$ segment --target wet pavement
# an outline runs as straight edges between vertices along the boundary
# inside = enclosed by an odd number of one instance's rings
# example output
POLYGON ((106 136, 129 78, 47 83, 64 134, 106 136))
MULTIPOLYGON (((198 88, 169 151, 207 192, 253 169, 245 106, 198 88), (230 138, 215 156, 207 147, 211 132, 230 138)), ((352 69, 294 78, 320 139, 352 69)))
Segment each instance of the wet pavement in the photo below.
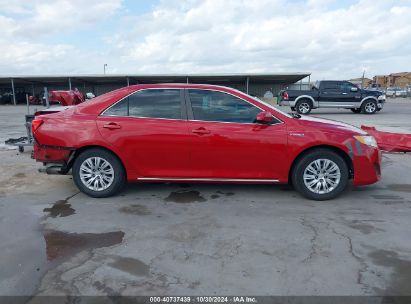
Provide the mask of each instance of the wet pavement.
MULTIPOLYGON (((241 294, 264 295, 411 295, 411 244, 410 240, 411 222, 411 155, 397 154, 383 155, 383 179, 375 185, 348 189, 342 196, 333 201, 319 202, 306 200, 287 186, 254 185, 182 184, 153 183, 129 185, 120 196, 104 199, 93 199, 77 191, 70 176, 47 176, 36 171, 39 166, 30 159, 30 153, 19 153, 15 150, 0 151, 1 158, 0 169, 0 295, 186 295, 241 294)), ((380 125, 389 125, 393 119, 388 112, 381 117, 380 125)), ((396 123, 404 129, 411 127, 408 120, 397 119, 396 123)), ((339 113, 323 115, 347 115, 339 113)), ((365 116, 350 114, 360 118, 365 116)))

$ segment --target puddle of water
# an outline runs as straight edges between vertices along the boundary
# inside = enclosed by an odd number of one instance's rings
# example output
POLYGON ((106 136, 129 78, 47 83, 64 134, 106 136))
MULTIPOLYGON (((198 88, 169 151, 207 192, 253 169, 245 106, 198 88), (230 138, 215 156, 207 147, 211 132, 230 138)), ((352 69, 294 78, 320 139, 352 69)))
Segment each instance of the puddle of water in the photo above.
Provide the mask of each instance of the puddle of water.
POLYGON ((70 256, 84 250, 99 248, 112 246, 121 243, 125 234, 121 231, 117 231, 97 234, 93 233, 68 233, 60 231, 44 231, 44 237, 46 244, 46 250, 47 258, 49 261, 70 256))
POLYGON ((149 276, 150 266, 137 259, 133 258, 125 257, 115 257, 113 262, 109 264, 109 266, 136 276, 149 276))
POLYGON ((17 178, 25 178, 26 177, 25 173, 17 173, 12 177, 17 178))
POLYGON ((376 203, 384 205, 390 205, 401 204, 405 203, 405 201, 399 200, 391 200, 393 201, 388 200, 386 201, 376 201, 376 203))
POLYGON ((376 199, 387 200, 403 200, 403 197, 395 195, 372 195, 370 196, 376 199))
POLYGON ((217 191, 217 193, 228 196, 232 196, 236 194, 232 192, 229 192, 217 191))
POLYGON ((381 232, 385 230, 378 228, 377 228, 372 225, 364 223, 352 223, 348 225, 348 226, 359 231, 364 234, 369 234, 373 232, 381 232))
POLYGON ((375 250, 368 255, 373 261, 376 264, 380 266, 392 268, 394 272, 391 276, 391 281, 385 290, 377 290, 384 295, 391 296, 400 296, 411 295, 410 283, 411 281, 411 261, 403 259, 399 257, 398 253, 390 250, 375 250))
POLYGON ((411 192, 411 184, 389 184, 391 185, 387 185, 387 187, 389 190, 403 192, 411 192))
POLYGON ((192 191, 181 190, 179 191, 171 192, 169 196, 163 200, 178 203, 184 203, 203 202, 207 200, 202 196, 201 196, 199 191, 191 190, 192 191))
POLYGON ((132 205, 119 208, 119 211, 123 213, 131 214, 136 215, 147 215, 151 214, 151 212, 146 206, 135 204, 132 205))
POLYGON ((59 200, 55 202, 51 208, 45 208, 44 207, 43 212, 49 212, 49 216, 54 217, 64 217, 72 215, 75 213, 75 209, 71 208, 71 204, 66 200, 59 200))

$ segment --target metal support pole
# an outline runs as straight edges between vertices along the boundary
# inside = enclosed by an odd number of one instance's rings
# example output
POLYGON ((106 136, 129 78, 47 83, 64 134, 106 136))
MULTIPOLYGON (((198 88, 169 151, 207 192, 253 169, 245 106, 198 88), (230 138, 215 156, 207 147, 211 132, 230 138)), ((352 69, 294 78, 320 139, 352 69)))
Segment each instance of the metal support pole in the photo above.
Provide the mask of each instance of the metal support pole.
POLYGON ((69 90, 72 90, 71 78, 69 76, 68 80, 69 86, 69 90))
POLYGON ((127 86, 131 86, 130 85, 129 77, 126 78, 127 82, 127 86))
POLYGON ((32 95, 34 98, 35 94, 34 84, 32 82, 32 95))
POLYGON ((27 115, 31 114, 30 113, 29 108, 29 96, 30 95, 26 94, 26 98, 27 110, 27 115))
POLYGON ((246 82, 246 93, 249 94, 249 78, 247 75, 246 82))
POLYGON ((310 74, 308 77, 308 81, 309 87, 311 82, 310 79, 310 74))
POLYGON ((186 83, 189 84, 189 77, 187 75, 186 79, 186 83))
POLYGON ((13 78, 12 77, 11 82, 12 87, 13 101, 14 105, 16 105, 15 91, 14 82, 13 78))
POLYGON ((44 87, 44 95, 46 102, 46 107, 49 108, 50 106, 48 95, 48 91, 47 87, 44 87))

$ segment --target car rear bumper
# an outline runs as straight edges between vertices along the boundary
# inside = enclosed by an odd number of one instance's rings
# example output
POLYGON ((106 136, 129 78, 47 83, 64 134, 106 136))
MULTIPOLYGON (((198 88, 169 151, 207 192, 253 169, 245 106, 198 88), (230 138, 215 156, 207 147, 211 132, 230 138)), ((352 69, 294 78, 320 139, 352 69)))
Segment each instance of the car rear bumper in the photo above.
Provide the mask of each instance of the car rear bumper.
POLYGON ((355 155, 353 161, 354 172, 354 176, 353 185, 365 185, 372 184, 380 180, 381 176, 381 150, 374 148, 358 143, 356 144, 357 148, 357 155, 355 155))
POLYGON ((33 147, 33 152, 32 156, 36 161, 46 163, 67 164, 70 158, 70 156, 74 150, 73 148, 61 147, 57 146, 39 145, 35 140, 33 147))

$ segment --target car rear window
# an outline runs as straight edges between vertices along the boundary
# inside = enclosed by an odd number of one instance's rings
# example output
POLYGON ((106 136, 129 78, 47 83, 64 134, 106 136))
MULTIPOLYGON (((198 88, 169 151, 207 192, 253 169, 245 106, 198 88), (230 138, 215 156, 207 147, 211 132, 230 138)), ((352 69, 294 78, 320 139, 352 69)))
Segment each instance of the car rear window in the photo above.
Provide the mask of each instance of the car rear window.
POLYGON ((125 116, 129 116, 151 118, 180 119, 182 118, 181 111, 181 89, 148 89, 144 90, 138 91, 118 102, 104 112, 104 115, 125 116))

